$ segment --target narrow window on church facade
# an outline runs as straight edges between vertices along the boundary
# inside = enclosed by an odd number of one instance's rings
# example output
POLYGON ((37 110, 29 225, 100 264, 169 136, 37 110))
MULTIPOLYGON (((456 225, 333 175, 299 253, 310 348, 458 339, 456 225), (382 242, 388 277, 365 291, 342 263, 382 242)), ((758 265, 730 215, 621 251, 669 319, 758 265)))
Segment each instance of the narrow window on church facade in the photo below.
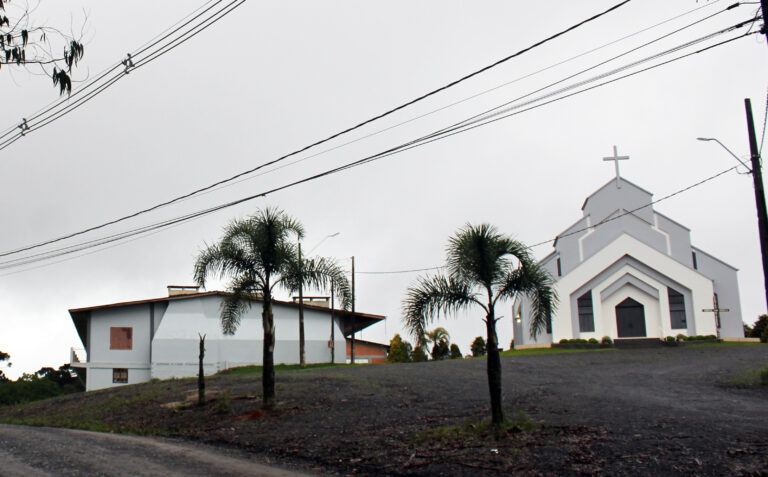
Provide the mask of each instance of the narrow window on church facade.
POLYGON ((579 320, 580 332, 594 332, 594 320, 592 294, 590 290, 577 299, 577 301, 579 320))
POLYGON ((562 276, 561 261, 562 260, 558 257, 556 261, 557 269, 557 273, 558 277, 562 276))
POLYGON ((672 288, 668 288, 668 297, 670 314, 671 326, 672 329, 686 329, 687 325, 685 311, 685 303, 683 295, 672 288))
POLYGON ((547 314, 546 321, 546 333, 548 334, 552 334, 552 315, 550 310, 547 314))
POLYGON ((693 268, 698 270, 697 257, 695 252, 692 252, 692 258, 693 268))

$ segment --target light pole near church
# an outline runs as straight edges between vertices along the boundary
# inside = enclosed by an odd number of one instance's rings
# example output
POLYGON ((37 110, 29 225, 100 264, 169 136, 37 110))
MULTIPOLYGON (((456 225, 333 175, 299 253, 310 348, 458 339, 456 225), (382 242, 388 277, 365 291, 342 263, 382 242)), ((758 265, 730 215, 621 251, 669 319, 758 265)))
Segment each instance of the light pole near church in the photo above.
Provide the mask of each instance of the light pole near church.
MULTIPOLYGON (((721 142, 714 138, 696 138, 701 141, 712 141, 716 142, 748 169, 753 179, 755 197, 758 220, 759 235, 763 269, 766 306, 768 306, 768 214, 762 177, 761 158, 757 143, 751 106, 751 100, 748 98, 744 100, 745 106, 751 157, 751 169, 737 156, 721 142)), ((763 0, 764 5, 768 0, 763 0)))

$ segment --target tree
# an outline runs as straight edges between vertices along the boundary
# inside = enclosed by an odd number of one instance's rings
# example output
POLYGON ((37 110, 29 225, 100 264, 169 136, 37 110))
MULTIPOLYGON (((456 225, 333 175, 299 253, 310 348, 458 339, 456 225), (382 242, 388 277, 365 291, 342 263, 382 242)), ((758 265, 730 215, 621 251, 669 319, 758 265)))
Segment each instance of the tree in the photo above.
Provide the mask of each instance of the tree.
POLYGON ((54 86, 58 86, 61 95, 71 93, 72 85, 71 75, 73 67, 82 59, 84 52, 81 33, 77 39, 74 34, 69 35, 51 26, 41 26, 35 24, 32 13, 34 9, 30 10, 26 2, 13 2, 9 0, 0 0, 0 66, 27 68, 32 65, 39 67, 42 73, 52 78, 54 86), (56 56, 55 52, 62 51, 62 56, 56 56))
POLYGON ((546 319, 555 308, 557 300, 550 275, 532 258, 524 244, 498 232, 495 227, 487 224, 474 225, 468 224, 449 239, 447 250, 447 274, 418 279, 417 283, 409 288, 403 306, 405 324, 414 336, 422 335, 428 323, 438 319, 441 313, 449 314, 475 306, 480 307, 485 314, 487 349, 487 372, 493 425, 499 427, 504 421, 501 397, 501 364, 497 341, 495 308, 499 301, 508 300, 520 294, 527 296, 531 301, 532 315, 530 330, 531 336, 535 338, 546 326, 546 319))
MULTIPOLYGON (((301 247, 299 242, 297 260, 290 263, 286 275, 285 287, 292 293, 299 293, 301 301, 304 287, 311 287, 319 290, 329 286, 334 294, 339 298, 343 309, 348 310, 351 306, 351 288, 343 270, 334 260, 327 258, 317 258, 309 259, 301 257, 301 247)), ((305 341, 303 303, 300 302, 299 310, 300 366, 305 368, 305 341)))
POLYGON ((471 352, 473 357, 485 356, 487 347, 485 341, 481 336, 477 336, 474 340, 471 345, 471 352))
POLYGON ((433 343, 431 354, 433 360, 440 360, 448 358, 450 353, 449 346, 450 335, 443 327, 438 327, 430 332, 426 333, 426 337, 429 342, 433 343))
POLYGON ((768 328, 768 314, 764 314, 759 316, 752 326, 750 335, 747 337, 761 338, 762 335, 765 329, 768 328))
POLYGON ((450 345, 450 359, 461 359, 464 357, 463 356, 457 344, 454 343, 450 345))
MULTIPOLYGON (((239 326, 241 316, 250 309, 253 301, 262 301, 263 349, 262 376, 263 398, 262 408, 271 409, 275 407, 275 385, 274 362, 275 330, 273 310, 273 291, 277 286, 290 291, 297 278, 295 273, 298 263, 297 248, 291 237, 303 238, 304 230, 300 223, 277 208, 266 208, 243 220, 234 220, 226 227, 221 242, 209 246, 198 255, 195 265, 194 276, 198 284, 204 287, 208 276, 212 275, 229 279, 227 294, 222 301, 221 318, 223 333, 233 335, 239 326)), ((306 263, 303 273, 307 281, 324 287, 329 284, 328 277, 319 270, 309 268, 313 262, 306 263)))
MULTIPOLYGON (((10 355, 7 353, 0 351, 0 364, 4 361, 8 361, 10 359, 10 355)), ((6 377, 6 376, 2 370, 0 370, 0 382, 6 382, 10 380, 6 377)), ((10 366, 10 363, 7 365, 10 366)))
POLYGON ((411 361, 411 352, 412 348, 409 342, 403 340, 399 334, 396 334, 390 342, 390 348, 387 357, 387 362, 392 363, 403 363, 411 361))

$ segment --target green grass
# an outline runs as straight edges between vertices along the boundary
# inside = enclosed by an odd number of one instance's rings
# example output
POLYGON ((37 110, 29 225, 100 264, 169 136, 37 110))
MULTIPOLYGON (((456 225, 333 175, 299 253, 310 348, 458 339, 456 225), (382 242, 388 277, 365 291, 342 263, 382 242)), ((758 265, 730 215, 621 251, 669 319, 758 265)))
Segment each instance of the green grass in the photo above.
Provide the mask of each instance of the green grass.
POLYGON ((554 354, 576 353, 583 352, 608 351, 615 351, 615 348, 602 348, 586 349, 564 348, 531 348, 518 350, 513 349, 501 352, 501 356, 520 356, 531 355, 554 354))
MULTIPOLYGON (((286 364, 279 364, 274 366, 276 372, 290 371, 297 370, 316 369, 342 367, 350 367, 350 364, 344 364, 318 363, 313 364, 308 364, 303 368, 298 364, 284 365, 286 364)), ((225 369, 217 373, 219 375, 230 375, 253 374, 261 374, 263 367, 261 366, 252 365, 225 369)))
POLYGON ((420 444, 427 444, 449 442, 453 443, 471 440, 478 440, 483 441, 493 439, 500 439, 507 438, 524 431, 531 432, 537 430, 538 426, 520 410, 515 416, 506 418, 502 426, 498 428, 494 427, 489 419, 479 422, 468 422, 458 425, 436 427, 416 434, 413 442, 420 444))

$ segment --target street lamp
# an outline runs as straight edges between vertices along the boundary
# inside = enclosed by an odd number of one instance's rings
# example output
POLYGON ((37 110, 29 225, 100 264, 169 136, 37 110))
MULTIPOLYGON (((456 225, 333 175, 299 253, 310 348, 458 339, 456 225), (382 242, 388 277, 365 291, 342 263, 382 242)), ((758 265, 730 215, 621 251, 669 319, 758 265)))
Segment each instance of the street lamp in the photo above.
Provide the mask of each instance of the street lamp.
POLYGON ((702 141, 713 141, 720 145, 724 149, 742 165, 746 168, 750 174, 753 170, 745 163, 735 154, 726 146, 720 141, 716 138, 710 138, 698 137, 697 140, 702 141))
POLYGON ((750 168, 737 156, 721 142, 714 138, 696 138, 701 141, 712 141, 716 142, 747 168, 753 179, 758 220, 758 225, 763 268, 766 303, 768 306, 768 213, 766 209, 766 202, 763 184, 760 153, 757 146, 751 107, 751 103, 749 99, 745 99, 745 105, 751 156, 751 161, 752 167, 750 168))

